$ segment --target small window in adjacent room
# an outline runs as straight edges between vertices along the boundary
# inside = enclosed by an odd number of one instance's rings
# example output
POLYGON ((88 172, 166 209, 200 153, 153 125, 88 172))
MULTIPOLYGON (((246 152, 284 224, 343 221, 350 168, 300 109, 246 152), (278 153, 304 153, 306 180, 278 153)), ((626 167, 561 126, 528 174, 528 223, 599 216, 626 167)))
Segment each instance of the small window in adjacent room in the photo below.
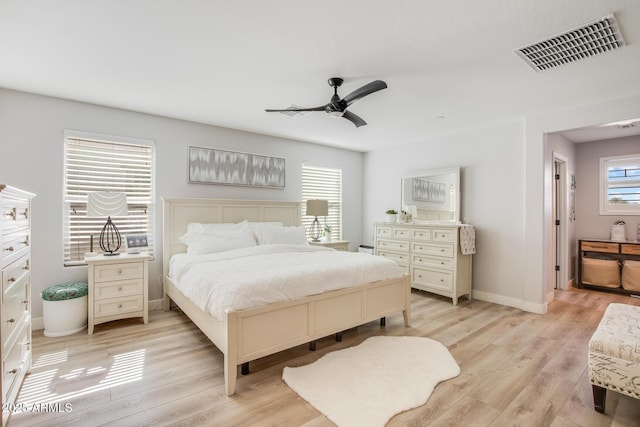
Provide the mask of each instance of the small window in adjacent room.
POLYGON ((302 206, 303 208, 302 225, 309 229, 314 219, 315 218, 305 215, 304 211, 307 200, 314 199, 328 200, 328 216, 324 218, 318 218, 322 226, 329 226, 332 240, 340 240, 342 237, 342 170, 338 169, 315 166, 307 164, 302 164, 302 206))
MULTIPOLYGON (((153 255, 153 226, 154 158, 153 141, 88 134, 84 132, 65 131, 64 170, 64 198, 63 209, 64 239, 64 266, 84 264, 84 253, 90 251, 91 236, 93 236, 93 251, 100 252, 99 239, 100 232, 107 218, 87 217, 87 202, 89 193, 101 191, 122 192, 127 194, 127 217, 112 218, 122 236, 129 235, 147 235, 149 255, 153 255)), ((126 248, 123 242, 121 252, 126 248)))
POLYGON ((607 157, 600 158, 600 215, 640 215, 640 153, 631 155, 607 157))

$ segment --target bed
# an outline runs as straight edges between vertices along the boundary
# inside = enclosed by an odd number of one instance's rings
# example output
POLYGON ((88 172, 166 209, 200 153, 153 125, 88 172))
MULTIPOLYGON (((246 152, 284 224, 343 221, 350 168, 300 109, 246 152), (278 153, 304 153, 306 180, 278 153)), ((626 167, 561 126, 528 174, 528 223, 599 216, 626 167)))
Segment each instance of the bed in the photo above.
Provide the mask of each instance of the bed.
POLYGON ((214 344, 224 354, 224 374, 226 395, 235 394, 238 367, 256 359, 328 336, 390 315, 402 313, 405 325, 410 327, 410 282, 407 276, 381 280, 373 280, 369 283, 329 291, 245 309, 224 309, 224 318, 219 319, 193 301, 174 281, 168 272, 172 256, 186 253, 187 247, 181 240, 190 224, 239 223, 246 220, 255 223, 277 222, 292 228, 300 225, 301 206, 299 202, 203 199, 164 198, 163 206, 163 309, 170 310, 172 300, 214 344))

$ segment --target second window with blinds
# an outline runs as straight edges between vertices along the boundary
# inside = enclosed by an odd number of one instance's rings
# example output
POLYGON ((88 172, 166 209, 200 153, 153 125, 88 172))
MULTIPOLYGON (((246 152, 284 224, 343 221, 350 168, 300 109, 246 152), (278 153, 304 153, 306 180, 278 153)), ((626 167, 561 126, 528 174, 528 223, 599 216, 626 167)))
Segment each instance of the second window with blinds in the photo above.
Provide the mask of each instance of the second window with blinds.
POLYGON ((153 141, 90 134, 68 130, 65 134, 64 178, 64 266, 84 264, 84 253, 90 251, 91 237, 93 236, 94 250, 99 250, 97 239, 107 219, 87 216, 87 201, 89 193, 105 191, 127 193, 127 215, 113 219, 122 235, 147 235, 149 255, 153 255, 153 221, 152 208, 154 180, 154 164, 153 141))
POLYGON ((308 164, 302 164, 302 204, 303 208, 302 225, 309 229, 314 219, 312 216, 307 216, 305 211, 307 200, 319 199, 328 201, 328 216, 318 218, 322 227, 330 229, 331 240, 338 240, 342 239, 342 169, 315 166, 308 164))

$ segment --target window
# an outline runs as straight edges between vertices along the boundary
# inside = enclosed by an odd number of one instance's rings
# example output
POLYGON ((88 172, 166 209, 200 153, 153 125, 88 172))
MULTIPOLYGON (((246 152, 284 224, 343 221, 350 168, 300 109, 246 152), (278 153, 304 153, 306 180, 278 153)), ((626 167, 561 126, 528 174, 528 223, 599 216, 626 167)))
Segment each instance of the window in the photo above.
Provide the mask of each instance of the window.
POLYGON ((64 177, 64 266, 84 264, 84 252, 89 252, 91 237, 93 235, 94 250, 99 250, 99 233, 106 222, 106 218, 86 217, 88 193, 99 191, 123 192, 127 194, 128 216, 113 219, 121 234, 146 234, 149 242, 149 253, 153 255, 153 218, 151 206, 153 199, 153 142, 114 137, 95 136, 78 132, 65 132, 64 177))
POLYGON ((339 241, 342 237, 341 225, 342 221, 342 173, 341 169, 336 169, 313 166, 302 164, 302 198, 303 208, 302 225, 309 229, 315 217, 306 216, 306 201, 310 199, 319 199, 328 201, 328 217, 318 219, 322 226, 328 225, 331 229, 331 238, 339 241))
POLYGON ((623 156, 605 157, 600 159, 600 215, 640 215, 640 154, 623 156))

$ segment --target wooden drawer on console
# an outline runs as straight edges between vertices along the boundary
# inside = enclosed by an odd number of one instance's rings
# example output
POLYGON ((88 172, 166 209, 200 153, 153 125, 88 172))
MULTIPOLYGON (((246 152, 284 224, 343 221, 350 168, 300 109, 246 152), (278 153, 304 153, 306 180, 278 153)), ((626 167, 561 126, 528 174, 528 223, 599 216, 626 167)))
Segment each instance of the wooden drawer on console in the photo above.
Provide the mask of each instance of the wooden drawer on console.
POLYGON ((29 226, 29 200, 19 200, 4 198, 0 200, 2 213, 1 222, 1 228, 5 231, 21 227, 25 227, 29 226))
POLYGON ((29 278, 25 277, 11 286, 3 294, 2 309, 2 332, 3 344, 6 344, 7 340, 11 337, 15 330, 23 325, 23 320, 29 317, 29 278))
POLYGON ((581 241, 581 251, 587 251, 607 253, 619 253, 619 243, 601 242, 597 242, 581 241))
POLYGON ((622 254, 635 255, 640 255, 640 244, 624 244, 624 243, 620 245, 620 251, 622 254))

